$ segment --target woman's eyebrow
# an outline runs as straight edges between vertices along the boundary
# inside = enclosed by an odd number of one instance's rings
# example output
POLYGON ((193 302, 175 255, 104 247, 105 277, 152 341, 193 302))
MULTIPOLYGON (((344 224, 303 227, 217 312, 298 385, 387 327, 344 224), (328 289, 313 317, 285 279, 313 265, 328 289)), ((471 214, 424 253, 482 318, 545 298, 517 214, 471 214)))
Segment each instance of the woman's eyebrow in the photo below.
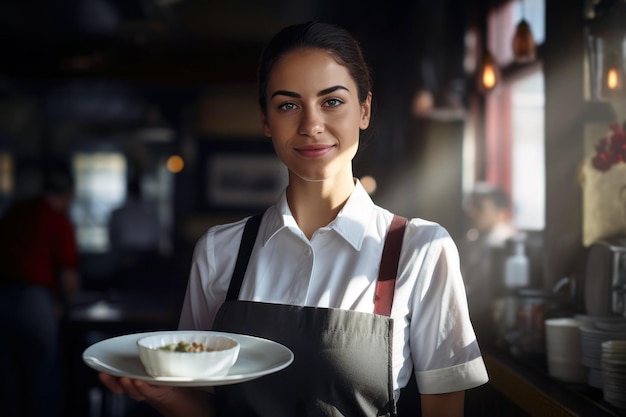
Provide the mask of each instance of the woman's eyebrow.
MULTIPOLYGON (((317 96, 320 97, 341 89, 349 92, 349 89, 347 87, 340 85, 337 85, 324 89, 318 92, 317 96)), ((295 92, 290 91, 286 90, 278 90, 272 94, 271 97, 272 98, 276 96, 281 95, 296 98, 301 98, 301 95, 295 92)))
POLYGON ((285 90, 278 90, 272 94, 271 97, 272 98, 276 97, 274 96, 282 95, 295 98, 301 98, 301 95, 297 93, 285 90))
POLYGON ((349 92, 349 90, 347 87, 340 85, 336 85, 322 90, 319 92, 318 92, 317 96, 323 96, 327 94, 329 94, 335 91, 342 89, 349 92))

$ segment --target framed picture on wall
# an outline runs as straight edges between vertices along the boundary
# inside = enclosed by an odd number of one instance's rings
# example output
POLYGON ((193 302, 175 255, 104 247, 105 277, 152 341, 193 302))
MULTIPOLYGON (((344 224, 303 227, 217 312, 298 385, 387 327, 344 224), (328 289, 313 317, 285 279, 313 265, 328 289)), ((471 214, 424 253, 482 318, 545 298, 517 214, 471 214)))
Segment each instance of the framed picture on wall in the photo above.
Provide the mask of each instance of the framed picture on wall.
POLYGON ((204 194, 206 203, 210 209, 219 210, 240 210, 245 211, 264 208, 274 203, 287 184, 287 169, 274 153, 271 143, 261 145, 261 141, 244 142, 228 146, 224 144, 209 146, 205 159, 206 163, 205 172, 205 187, 204 194))

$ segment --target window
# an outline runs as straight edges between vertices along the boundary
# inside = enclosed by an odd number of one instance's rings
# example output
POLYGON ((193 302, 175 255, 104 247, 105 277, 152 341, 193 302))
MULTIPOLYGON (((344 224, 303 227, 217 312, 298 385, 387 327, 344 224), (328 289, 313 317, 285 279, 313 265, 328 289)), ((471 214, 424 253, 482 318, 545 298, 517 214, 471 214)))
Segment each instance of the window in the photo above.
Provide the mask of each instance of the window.
POLYGON ((72 218, 75 224, 77 241, 81 252, 94 253, 106 252, 109 248, 108 231, 108 219, 112 210, 122 204, 125 198, 126 188, 126 160, 123 154, 110 151, 77 152, 73 158, 73 167, 76 180, 76 187, 75 196, 71 211, 72 218))
POLYGON ((544 139, 544 79, 542 70, 536 70, 518 80, 513 80, 511 84, 512 120, 512 199, 514 203, 515 221, 519 228, 529 230, 542 230, 545 225, 545 162, 544 139))
POLYGON ((518 228, 526 230, 542 230, 545 225, 544 100, 544 80, 541 62, 517 67, 510 65, 513 61, 511 41, 517 24, 523 16, 530 24, 536 43, 541 45, 545 36, 545 5, 543 0, 527 0, 522 2, 510 2, 492 12, 489 17, 487 42, 497 61, 503 70, 501 84, 493 91, 488 94, 485 100, 485 180, 501 186, 509 192, 513 205, 513 221, 518 228))

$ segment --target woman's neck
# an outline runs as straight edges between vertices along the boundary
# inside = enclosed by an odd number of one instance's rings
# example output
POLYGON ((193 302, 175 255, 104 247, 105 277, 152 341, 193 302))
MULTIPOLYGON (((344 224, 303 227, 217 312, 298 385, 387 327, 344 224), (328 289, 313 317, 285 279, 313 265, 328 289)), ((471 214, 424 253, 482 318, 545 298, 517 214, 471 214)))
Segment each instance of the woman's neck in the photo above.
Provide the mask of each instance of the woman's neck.
POLYGON ((355 185, 351 171, 349 175, 340 176, 327 180, 314 182, 303 180, 300 178, 290 178, 290 182, 287 190, 287 201, 291 211, 297 223, 309 240, 315 231, 333 221, 351 194, 355 185))

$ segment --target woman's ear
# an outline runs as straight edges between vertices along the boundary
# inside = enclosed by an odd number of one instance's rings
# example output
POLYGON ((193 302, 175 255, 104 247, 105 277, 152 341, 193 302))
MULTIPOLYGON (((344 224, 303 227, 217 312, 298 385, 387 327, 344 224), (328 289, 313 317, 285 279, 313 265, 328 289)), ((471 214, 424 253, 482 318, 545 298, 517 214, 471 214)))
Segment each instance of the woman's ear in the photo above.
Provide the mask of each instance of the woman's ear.
POLYGON ((264 134, 266 137, 271 138, 271 132, 268 124, 266 115, 262 112, 261 115, 261 121, 264 134))
POLYGON ((371 116, 371 112, 372 94, 370 91, 361 106, 361 118, 359 126, 361 130, 365 130, 369 127, 371 116))

